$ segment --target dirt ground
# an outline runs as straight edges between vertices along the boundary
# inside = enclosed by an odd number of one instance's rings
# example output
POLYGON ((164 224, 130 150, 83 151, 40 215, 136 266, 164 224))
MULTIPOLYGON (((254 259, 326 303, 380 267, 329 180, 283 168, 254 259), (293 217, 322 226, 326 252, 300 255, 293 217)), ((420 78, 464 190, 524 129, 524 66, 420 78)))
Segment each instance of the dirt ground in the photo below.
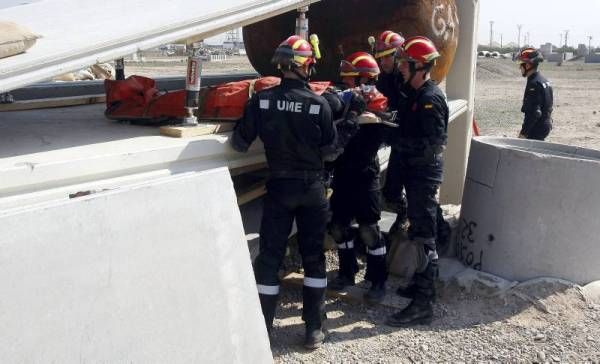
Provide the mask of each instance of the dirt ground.
MULTIPOLYGON (((369 306, 359 302, 347 302, 338 298, 328 299, 327 341, 321 349, 311 352, 304 350, 301 345, 305 328, 301 320, 301 289, 284 285, 271 342, 275 363, 400 363, 423 362, 496 362, 529 363, 575 362, 600 363, 600 304, 586 300, 578 286, 553 282, 534 282, 515 287, 507 293, 490 297, 482 294, 469 292, 448 282, 435 305, 433 325, 404 329, 388 328, 383 322, 395 309, 385 306, 369 306)), ((573 63, 560 66, 553 64, 543 64, 542 71, 553 84, 555 94, 554 127, 548 141, 600 149, 600 65, 573 63)), ((522 120, 520 109, 525 81, 520 75, 516 64, 508 60, 478 59, 475 116, 483 135, 517 136, 522 120)), ((127 64, 126 72, 152 76, 161 75, 182 75, 186 72, 184 59, 174 64, 159 60, 143 65, 127 64)), ((253 70, 245 57, 238 57, 222 62, 204 63, 204 73, 245 72, 253 70)), ((337 265, 335 254, 328 251, 328 270, 333 271, 337 265)), ((395 284, 390 280, 387 295, 394 295, 395 284)))
MULTIPOLYGON (((600 64, 586 64, 579 62, 572 63, 568 62, 559 67, 556 63, 541 64, 541 72, 552 82, 554 93, 553 129, 547 141, 596 149, 600 149, 600 64)), ((515 63, 508 59, 478 59, 475 105, 475 116, 483 135, 506 136, 517 136, 522 122, 521 103, 526 80, 522 78, 515 63)))

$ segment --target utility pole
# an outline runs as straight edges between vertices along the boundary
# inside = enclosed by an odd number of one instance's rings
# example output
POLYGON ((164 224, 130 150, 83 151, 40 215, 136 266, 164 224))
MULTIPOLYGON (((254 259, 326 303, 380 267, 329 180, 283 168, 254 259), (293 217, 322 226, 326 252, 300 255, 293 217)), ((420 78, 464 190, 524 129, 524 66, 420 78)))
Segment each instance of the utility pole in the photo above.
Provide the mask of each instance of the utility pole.
POLYGON ((530 32, 527 32, 526 37, 527 35, 527 41, 526 46, 531 46, 530 41, 530 32))
POLYGON ((563 42, 563 33, 560 33, 560 41, 558 45, 558 48, 559 50, 562 46, 563 42))
POLYGON ((518 30, 518 47, 520 50, 521 46, 521 30, 523 25, 522 24, 518 24, 517 26, 518 30))
POLYGON ((565 30, 564 43, 563 60, 566 60, 566 52, 568 45, 568 38, 569 30, 565 30))
POLYGON ((489 43, 490 51, 493 46, 493 27, 494 21, 490 21, 490 45, 489 43))
POLYGON ((591 44, 592 36, 588 36, 588 55, 591 55, 592 53, 591 48, 591 44))
POLYGON ((503 35, 501 32, 500 37, 500 47, 502 50, 503 46, 503 35))

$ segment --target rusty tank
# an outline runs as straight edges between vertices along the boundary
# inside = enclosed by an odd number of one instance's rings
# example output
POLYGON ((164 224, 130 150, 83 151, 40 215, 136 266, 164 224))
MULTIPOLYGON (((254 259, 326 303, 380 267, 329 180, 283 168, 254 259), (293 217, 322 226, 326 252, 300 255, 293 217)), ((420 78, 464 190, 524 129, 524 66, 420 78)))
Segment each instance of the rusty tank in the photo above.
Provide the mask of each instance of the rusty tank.
MULTIPOLYGON (((432 72, 432 79, 440 82, 445 78, 453 62, 458 40, 459 24, 457 6, 455 0, 324 0, 310 6, 307 16, 309 20, 309 32, 319 35, 322 58, 317 65, 317 74, 313 79, 320 80, 336 80, 338 76, 338 68, 343 54, 347 55, 355 51, 369 51, 368 37, 372 35, 376 37, 384 30, 391 30, 402 33, 406 37, 421 35, 432 39, 442 55, 432 72)), ((292 11, 242 28, 247 55, 254 68, 262 75, 277 75, 277 70, 269 63, 274 50, 280 42, 295 32, 296 11, 292 11)))

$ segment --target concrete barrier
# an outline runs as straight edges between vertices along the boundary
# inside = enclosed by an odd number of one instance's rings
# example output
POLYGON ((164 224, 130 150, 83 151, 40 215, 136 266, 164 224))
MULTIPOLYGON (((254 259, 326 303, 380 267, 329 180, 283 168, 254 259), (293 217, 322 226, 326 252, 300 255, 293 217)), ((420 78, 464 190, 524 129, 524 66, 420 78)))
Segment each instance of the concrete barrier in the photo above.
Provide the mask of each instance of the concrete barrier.
POLYGON ((543 142, 506 138, 480 137, 472 141, 462 206, 461 219, 456 243, 457 255, 468 266, 513 280, 526 280, 542 276, 547 276, 565 279, 581 284, 600 279, 600 190, 598 184, 600 180, 600 151, 543 142))
POLYGON ((58 200, 0 211, 0 324, 0 358, 7 363, 268 363, 272 358, 250 263, 250 258, 230 176, 225 167, 204 172, 181 174, 69 200, 58 200))

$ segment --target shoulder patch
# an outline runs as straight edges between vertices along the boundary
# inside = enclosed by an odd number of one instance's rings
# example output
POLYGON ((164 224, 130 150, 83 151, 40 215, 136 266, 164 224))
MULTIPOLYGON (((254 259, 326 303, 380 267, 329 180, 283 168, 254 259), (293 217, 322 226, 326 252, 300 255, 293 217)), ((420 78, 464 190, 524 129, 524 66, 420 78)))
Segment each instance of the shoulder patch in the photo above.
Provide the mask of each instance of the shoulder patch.
POLYGON ((309 110, 309 114, 317 115, 321 112, 320 111, 321 106, 319 105, 311 104, 309 110))
POLYGON ((259 101, 259 108, 262 109, 269 109, 270 103, 268 99, 262 99, 260 100, 259 101))

